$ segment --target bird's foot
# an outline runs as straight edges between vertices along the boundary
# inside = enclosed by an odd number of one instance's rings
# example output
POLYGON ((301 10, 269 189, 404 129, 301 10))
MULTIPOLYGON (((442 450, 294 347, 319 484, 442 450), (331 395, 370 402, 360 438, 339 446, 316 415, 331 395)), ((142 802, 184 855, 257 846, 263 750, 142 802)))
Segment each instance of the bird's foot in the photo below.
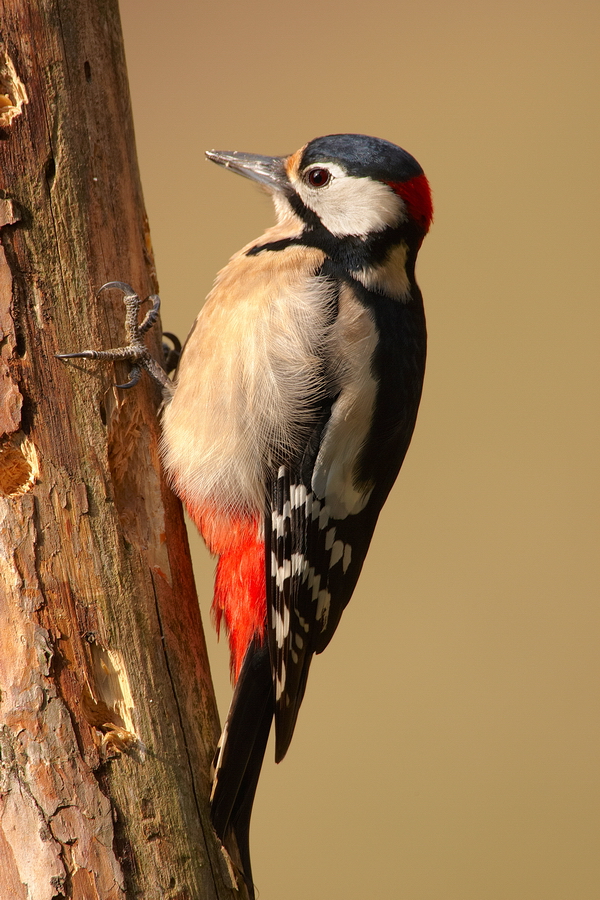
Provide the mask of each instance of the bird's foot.
POLYGON ((57 358, 66 359, 77 358, 112 361, 130 361, 132 364, 127 383, 115 385, 122 389, 132 388, 139 382, 142 370, 146 370, 153 380, 168 394, 172 393, 173 387, 167 373, 175 368, 181 349, 180 343, 174 335, 166 334, 173 344, 173 349, 163 344, 166 360, 166 371, 152 357, 141 339, 156 322, 160 307, 160 299, 158 295, 152 295, 148 298, 154 304, 146 314, 142 322, 138 324, 139 310, 142 302, 131 286, 123 282, 114 281, 105 284, 98 290, 98 295, 105 290, 115 288, 123 291, 126 310, 125 324, 128 342, 127 346, 105 350, 85 350, 72 353, 56 354, 57 358))

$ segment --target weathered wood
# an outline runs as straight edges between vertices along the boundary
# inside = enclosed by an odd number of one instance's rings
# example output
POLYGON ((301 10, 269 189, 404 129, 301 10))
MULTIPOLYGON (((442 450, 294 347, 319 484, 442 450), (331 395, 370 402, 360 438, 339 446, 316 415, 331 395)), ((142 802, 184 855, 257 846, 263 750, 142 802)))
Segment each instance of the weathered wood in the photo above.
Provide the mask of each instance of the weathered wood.
MULTIPOLYGON (((199 900, 238 897, 208 819, 209 764, 218 735, 218 722, 180 505, 161 479, 158 454, 158 392, 147 377, 132 393, 117 391, 112 383, 127 380, 126 366, 55 360, 55 352, 120 345, 124 333, 122 296, 114 290, 95 298, 98 287, 110 279, 126 280, 145 296, 158 289, 139 181, 117 0, 3 0, 1 19, 3 59, 0 68, 0 648, 2 782, 0 786, 0 896, 49 900, 56 897, 107 900, 129 897, 199 900)), ((147 337, 158 358, 158 336, 147 337)))

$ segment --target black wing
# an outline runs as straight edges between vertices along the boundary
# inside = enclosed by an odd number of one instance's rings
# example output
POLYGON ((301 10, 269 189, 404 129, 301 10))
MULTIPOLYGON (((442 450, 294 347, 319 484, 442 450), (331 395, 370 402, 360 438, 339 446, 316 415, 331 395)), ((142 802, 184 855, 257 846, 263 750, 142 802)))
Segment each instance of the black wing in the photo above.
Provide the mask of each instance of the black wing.
POLYGON ((330 640, 355 587, 373 532, 377 516, 370 504, 360 513, 342 520, 331 518, 327 505, 315 495, 306 479, 282 466, 273 480, 271 494, 270 529, 267 538, 267 606, 269 643, 273 673, 276 731, 276 762, 283 758, 289 746, 304 693, 312 656, 322 651, 330 640))
POLYGON ((400 469, 413 432, 422 388, 425 361, 426 329, 420 293, 415 285, 412 302, 403 303, 360 290, 360 301, 370 308, 377 325, 379 338, 373 364, 378 380, 378 392, 368 437, 357 461, 357 478, 362 485, 372 485, 372 490, 363 510, 335 519, 323 498, 316 496, 312 488, 313 472, 335 396, 322 406, 320 419, 300 463, 280 467, 271 479, 266 516, 267 624, 274 687, 276 734, 276 761, 282 760, 290 743, 304 693, 312 655, 321 652, 331 639, 358 580, 380 511, 400 469))

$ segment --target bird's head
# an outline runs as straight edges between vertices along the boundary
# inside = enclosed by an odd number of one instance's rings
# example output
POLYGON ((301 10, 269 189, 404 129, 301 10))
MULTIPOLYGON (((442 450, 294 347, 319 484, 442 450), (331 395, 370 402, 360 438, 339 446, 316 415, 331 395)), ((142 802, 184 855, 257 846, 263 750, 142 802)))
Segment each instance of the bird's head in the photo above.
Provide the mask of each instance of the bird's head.
POLYGON ((385 234, 412 233, 413 241, 420 244, 432 221, 432 205, 429 185, 421 167, 411 155, 401 148, 385 140, 358 134, 337 134, 314 139, 290 156, 272 157, 236 152, 208 151, 206 155, 212 161, 258 182, 271 192, 280 219, 293 215, 301 220, 306 231, 340 240, 351 238, 364 240, 385 234))

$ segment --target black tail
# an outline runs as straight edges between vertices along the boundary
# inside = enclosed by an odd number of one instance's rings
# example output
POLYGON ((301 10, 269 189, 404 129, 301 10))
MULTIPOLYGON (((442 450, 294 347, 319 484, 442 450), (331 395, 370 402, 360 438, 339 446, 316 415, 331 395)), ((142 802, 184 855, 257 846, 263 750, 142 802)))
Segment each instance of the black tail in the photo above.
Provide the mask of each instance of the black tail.
POLYGON ((237 843, 250 900, 254 900, 249 844, 249 830, 252 807, 274 712, 274 694, 268 645, 254 640, 247 650, 217 752, 211 800, 211 816, 215 831, 228 851, 233 852, 230 844, 232 835, 237 843))

